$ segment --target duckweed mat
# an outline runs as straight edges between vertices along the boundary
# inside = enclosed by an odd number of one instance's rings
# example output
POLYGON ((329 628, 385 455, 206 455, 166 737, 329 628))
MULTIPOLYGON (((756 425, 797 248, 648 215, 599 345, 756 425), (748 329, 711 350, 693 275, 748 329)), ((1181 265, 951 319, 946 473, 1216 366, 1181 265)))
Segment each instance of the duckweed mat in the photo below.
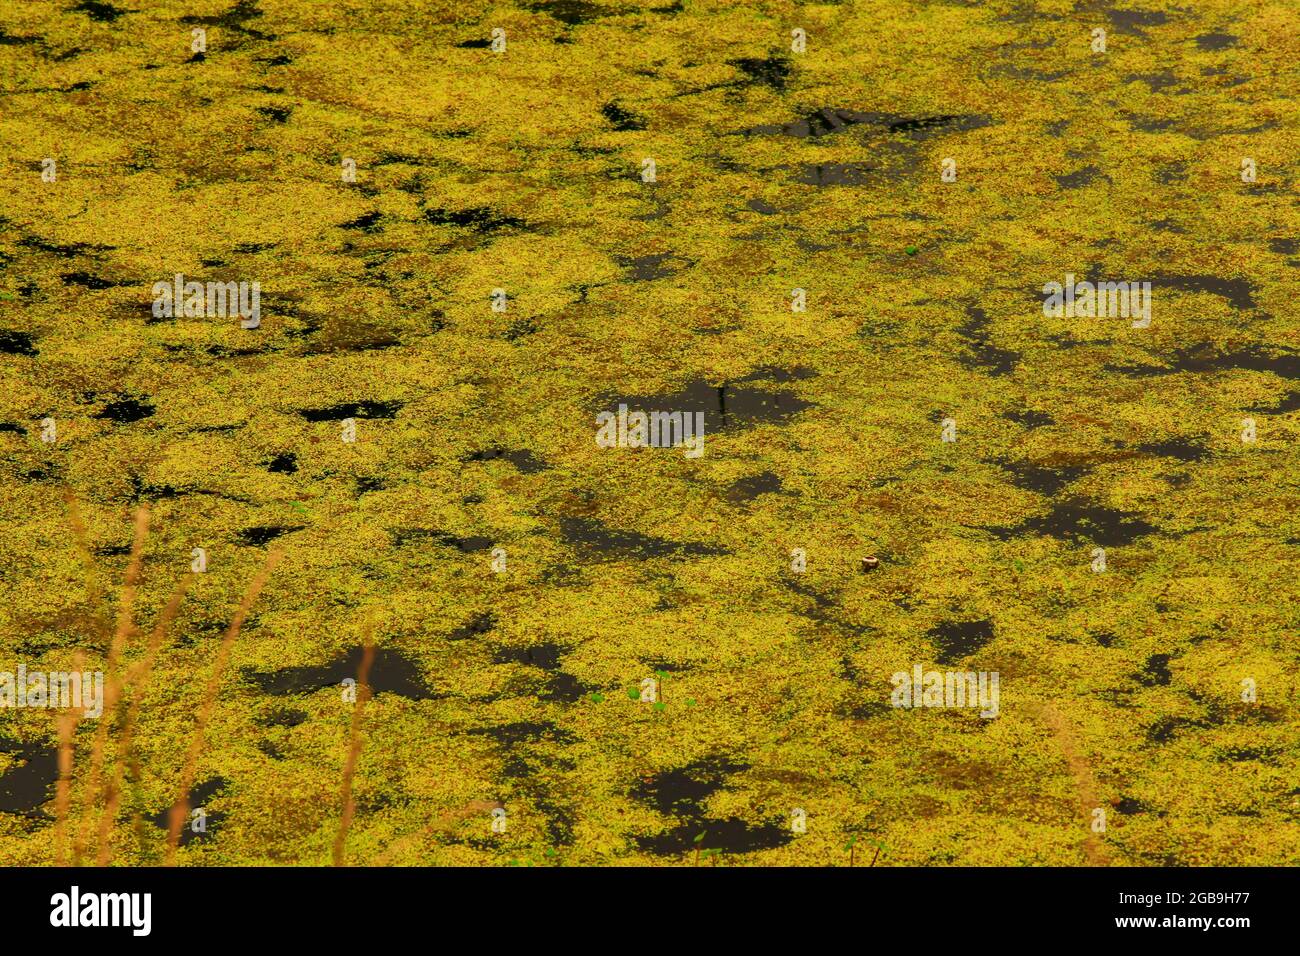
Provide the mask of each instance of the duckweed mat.
POLYGON ((0 863, 721 866, 1168 865, 1300 864, 1300 671, 1297 651, 1300 221, 1300 10, 1293 2, 1048 0, 841 3, 544 0, 500 4, 281 0, 27 0, 0 8, 0 466, 0 863), (101 673, 103 714, 41 702, 32 674, 101 673))

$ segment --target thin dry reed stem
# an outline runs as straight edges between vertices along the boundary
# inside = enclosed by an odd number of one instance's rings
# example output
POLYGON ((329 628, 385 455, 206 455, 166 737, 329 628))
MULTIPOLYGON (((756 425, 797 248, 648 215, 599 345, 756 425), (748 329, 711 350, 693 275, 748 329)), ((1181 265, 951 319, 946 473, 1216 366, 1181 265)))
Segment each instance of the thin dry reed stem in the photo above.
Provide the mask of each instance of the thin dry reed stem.
POLYGON ((139 583, 144 543, 148 531, 149 511, 147 505, 141 505, 136 513, 132 548, 123 588, 120 594, 116 628, 108 652, 105 665, 105 684, 103 708, 92 746, 90 768, 83 800, 83 812, 84 822, 74 852, 74 865, 78 864, 89 839, 88 828, 93 828, 92 810, 97 800, 104 759, 104 754, 113 719, 120 686, 118 663, 133 628, 132 613, 135 596, 139 583))
MULTIPOLYGON (((75 496, 70 489, 64 488, 64 496, 69 512, 69 520, 78 552, 85 567, 86 575, 86 598, 88 606, 93 610, 97 606, 102 595, 99 577, 96 573, 94 558, 89 544, 88 531, 75 496)), ((100 630, 106 631, 106 627, 101 626, 100 630)))
POLYGON ((333 851, 333 865, 344 866, 346 837, 354 814, 354 802, 352 792, 353 777, 362 747, 361 727, 364 707, 371 697, 371 689, 369 685, 369 674, 374 656, 373 632, 367 630, 362 657, 358 668, 357 685, 357 696, 351 719, 349 750, 344 768, 341 797, 342 807, 342 816, 333 851))
MULTIPOLYGON (((1071 724, 1052 703, 1031 704, 1030 712, 1043 721, 1052 732, 1074 779, 1079 808, 1084 819, 1090 818, 1094 808, 1099 807, 1098 788, 1091 767, 1081 753, 1071 724)), ((1089 866, 1110 866, 1109 849, 1096 833, 1089 830, 1083 842, 1083 850, 1089 866)))
POLYGON ((409 847, 413 843, 427 838, 438 831, 451 829, 460 822, 475 814, 505 806, 497 800, 473 800, 463 807, 457 809, 445 811, 432 823, 413 833, 407 834, 395 840, 371 862, 375 866, 385 866, 393 856, 409 847))
POLYGON ((181 775, 178 799, 170 810, 166 866, 174 865, 182 824, 189 811, 189 793, 194 780, 208 722, 215 705, 226 663, 248 613, 274 569, 283 557, 283 547, 272 550, 261 569, 251 581, 232 622, 220 646, 198 715, 194 734, 181 775))
POLYGON ((98 838, 99 852, 97 862, 99 866, 107 866, 112 860, 111 830, 120 802, 121 789, 120 780, 133 743, 133 732, 140 710, 144 688, 171 624, 176 617, 193 578, 187 575, 181 579, 155 625, 144 657, 127 670, 122 689, 131 688, 135 691, 124 719, 114 764, 105 783, 105 806, 100 822, 98 838))
MULTIPOLYGON (((70 707, 58 716, 58 779, 56 787, 56 810, 55 859, 56 865, 66 865, 70 849, 67 838, 68 813, 70 804, 71 784, 74 762, 74 740, 79 717, 78 710, 70 707)), ((84 654, 79 650, 74 653, 72 661, 72 672, 80 677, 84 662, 84 654)))

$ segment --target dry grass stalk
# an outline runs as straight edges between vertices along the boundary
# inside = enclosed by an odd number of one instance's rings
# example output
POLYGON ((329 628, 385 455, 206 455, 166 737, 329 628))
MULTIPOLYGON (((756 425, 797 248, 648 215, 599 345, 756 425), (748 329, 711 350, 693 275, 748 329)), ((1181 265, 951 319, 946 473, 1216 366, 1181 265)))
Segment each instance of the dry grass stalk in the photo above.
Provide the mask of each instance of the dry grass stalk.
POLYGON ((89 775, 83 798, 83 815, 85 822, 74 850, 74 865, 78 865, 89 836, 85 828, 93 825, 91 812, 96 802, 103 768, 105 750, 120 688, 118 664, 127 641, 133 629, 132 610, 139 583, 144 543, 148 531, 149 511, 147 505, 141 505, 136 512, 132 548, 123 588, 120 596, 116 627, 108 652, 105 665, 106 674, 103 709, 92 746, 89 775))
MULTIPOLYGON (((1099 806, 1098 789, 1091 767, 1082 756, 1070 722, 1051 703, 1031 704, 1031 709, 1052 731, 1074 778, 1079 807, 1084 819, 1091 817, 1093 810, 1099 806)), ((1109 866, 1110 862, 1108 849, 1095 833, 1089 830, 1082 846, 1089 866, 1109 866)))
POLYGON ((97 606, 102 595, 99 577, 96 573, 94 559, 89 543, 88 531, 75 496, 70 489, 64 488, 64 498, 69 510, 69 520, 78 552, 85 567, 86 577, 86 596, 87 606, 93 610, 97 606))
POLYGON ((226 663, 250 609, 284 554, 283 547, 272 550, 263 566, 251 581, 231 624, 220 646, 198 715, 193 738, 182 770, 178 797, 170 812, 166 865, 174 865, 182 825, 189 812, 189 793, 194 780, 208 722, 215 705, 226 663))
MULTIPOLYGON (((79 714, 75 708, 69 708, 58 717, 58 779, 56 787, 56 810, 55 859, 56 865, 66 865, 70 849, 67 844, 67 829, 74 758, 74 744, 76 728, 79 721, 79 714)), ((84 654, 79 650, 73 656, 72 671, 80 675, 84 662, 84 654)))
POLYGON ((363 653, 358 669, 357 684, 357 695, 351 721, 349 749, 344 769, 341 795, 342 816, 333 851, 333 865, 344 866, 346 837, 354 814, 354 802, 352 792, 353 779, 362 746, 361 730, 363 709, 370 698, 369 674, 374 656, 373 632, 368 630, 365 637, 363 653))
POLYGON ((475 799, 468 802, 465 806, 443 812, 430 824, 413 833, 407 834, 395 840, 380 854, 373 861, 373 866, 384 866, 397 854, 404 851, 414 843, 428 838, 437 832, 452 829, 462 821, 472 816, 499 808, 504 809, 504 804, 498 800, 475 799))
POLYGON ((123 690, 134 687, 136 691, 128 708, 121 731, 116 759, 105 783, 105 806, 101 817, 98 836, 98 865, 107 866, 112 860, 111 829, 120 804, 121 788, 120 782, 125 763, 131 760, 130 756, 134 730, 141 706, 143 689, 172 622, 176 616, 193 579, 190 575, 181 579, 155 625, 144 657, 128 670, 123 682, 123 690))

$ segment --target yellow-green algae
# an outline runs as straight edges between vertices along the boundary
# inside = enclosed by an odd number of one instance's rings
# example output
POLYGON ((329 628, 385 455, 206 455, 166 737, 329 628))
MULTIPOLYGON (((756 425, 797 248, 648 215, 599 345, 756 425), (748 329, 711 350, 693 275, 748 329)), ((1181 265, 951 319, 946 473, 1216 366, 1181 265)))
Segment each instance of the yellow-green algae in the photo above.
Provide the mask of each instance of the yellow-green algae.
MULTIPOLYGON (((785 828, 792 807, 808 810, 809 831, 775 848, 722 855, 722 865, 843 865, 852 833, 888 846, 876 865, 1300 863, 1296 573, 1297 138, 1300 12, 1291 2, 732 3, 480 4, 284 0, 82 4, 31 1, 4 7, 0 328, 31 336, 0 363, 0 447, 6 475, 0 542, 0 667, 68 668, 77 648, 103 666, 95 619, 113 615, 136 503, 152 503, 132 661, 197 546, 210 553, 143 696, 139 765, 112 836, 117 864, 158 863, 165 838, 147 819, 170 805, 219 638, 267 547, 239 543, 247 527, 300 526, 236 645, 197 771, 227 784, 207 805, 221 824, 179 853, 186 865, 330 862, 350 713, 337 688, 272 699, 244 675, 328 661, 354 647, 373 614, 381 644, 414 660, 435 696, 420 701, 382 693, 368 705, 348 857, 352 864, 678 864, 636 842, 681 825, 643 796, 662 772, 714 760, 741 766, 703 801, 706 818, 785 828), (784 423, 708 432, 705 456, 596 448, 593 417, 613 396, 671 394, 688 381, 734 382, 763 367, 814 371, 778 387, 815 405, 784 423), (933 626, 986 618, 996 636, 959 666, 1001 673, 1001 715, 889 708, 889 674, 936 661, 933 626), (1013 483, 1002 461, 1082 470, 1066 491, 1157 529, 1108 549, 1108 571, 1092 573, 1089 535, 994 534, 1050 512, 1051 499, 1013 483), (1153 323, 1042 316, 1039 286, 1092 271, 1109 280, 1205 275, 1247 283, 1253 300, 1157 284, 1153 323), (261 282, 262 328, 223 319, 151 320, 151 284, 176 274, 261 282), (824 108, 911 117, 987 117, 969 129, 890 133, 866 124, 817 138, 744 131, 791 124, 824 108), (717 549, 713 556, 604 554, 560 533, 566 518, 717 549), (547 641, 563 647, 560 669, 604 699, 547 700, 548 673, 501 652, 547 641), (356 444, 299 411, 359 402, 401 403, 393 418, 359 418, 356 444), (396 528, 488 539, 508 552, 508 572, 428 536, 398 546, 396 528), (1273 370, 1212 362, 1161 375, 1124 372, 1192 356, 1293 356, 1273 370), (98 556, 87 581, 62 498, 65 485, 79 497, 98 556), (624 694, 664 662, 672 665, 661 712, 624 694), (763 471, 780 476, 784 492, 736 502, 731 483, 763 471), (547 469, 461 459, 489 447, 531 450, 547 469), (739 70, 739 59, 788 58, 784 89, 739 70), (126 424, 95 416, 122 395, 149 402, 154 413, 126 424), (808 167, 857 165, 857 183, 812 186, 808 167), (426 213, 477 208, 506 222, 495 230, 426 213), (661 254, 669 276, 634 282, 629 261, 661 254), (1180 439, 1206 449, 1198 461, 1140 449, 1180 439), (1108 812, 1106 834, 1091 837, 1086 781, 1108 812), (646 127, 619 131, 600 108, 613 102, 646 127), (194 25, 207 29, 207 57, 190 63, 194 25), (492 835, 488 807, 506 805, 508 833, 492 835), (287 706, 306 714, 294 727, 267 725, 287 706), (1143 675, 1156 655, 1167 655, 1168 682, 1143 675), (268 460, 291 451, 297 472, 268 472, 268 460), (58 443, 41 444, 39 419, 56 418, 58 443), (789 573, 790 549, 809 553, 804 577, 789 573), (808 289, 808 312, 790 313, 792 288, 808 289), (500 55, 482 45, 497 26, 509 42, 500 55), (938 441, 945 416, 958 421, 957 443, 938 441), (1088 47, 1095 26, 1109 30, 1106 54, 1088 47), (1241 158, 1256 159, 1258 183, 1240 181, 1241 158), (495 287, 510 293, 505 315, 488 308, 495 287), (807 52, 789 52, 794 27, 808 31, 807 52), (340 181, 342 158, 356 159, 357 184, 340 181), (1244 417, 1257 419, 1258 442, 1239 440, 1244 417), (879 571, 858 573, 863 554, 885 556, 879 571), (483 732, 523 724, 514 744, 483 732), (957 159, 957 182, 940 181, 943 158, 957 159), (1245 677, 1258 682, 1259 702, 1240 701, 1245 677), (41 181, 42 158, 57 159, 57 182, 41 181), (656 160, 657 183, 640 181, 643 158, 656 160), (1093 167, 1077 189, 1057 181, 1093 167)), ((36 817, 0 813, 0 864, 35 865, 53 860, 53 800, 36 817)), ((5 739, 52 744, 50 712, 0 712, 5 739)), ((72 806, 82 806, 93 720, 79 731, 72 806)))

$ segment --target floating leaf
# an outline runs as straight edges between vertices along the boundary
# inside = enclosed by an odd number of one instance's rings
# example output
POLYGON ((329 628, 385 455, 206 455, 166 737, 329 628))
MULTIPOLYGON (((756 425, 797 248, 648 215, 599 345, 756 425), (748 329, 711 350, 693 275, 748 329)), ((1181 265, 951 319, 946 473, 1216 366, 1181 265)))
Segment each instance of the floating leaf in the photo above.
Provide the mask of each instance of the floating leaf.
POLYGON ((663 711, 665 708, 665 704, 662 702, 655 702, 652 709, 656 711, 663 711))
POLYGON ((704 838, 706 834, 705 832, 702 832, 693 839, 693 843, 699 844, 704 838))
POLYGON ((685 703, 688 707, 695 706, 696 702, 694 698, 686 698, 685 703))
POLYGON ((640 693, 639 689, 635 688, 628 688, 627 693, 628 697, 633 700, 640 700, 640 693))
POLYGON ((590 698, 593 702, 597 703, 601 703, 605 700, 604 696, 598 692, 594 692, 590 694, 590 698))

